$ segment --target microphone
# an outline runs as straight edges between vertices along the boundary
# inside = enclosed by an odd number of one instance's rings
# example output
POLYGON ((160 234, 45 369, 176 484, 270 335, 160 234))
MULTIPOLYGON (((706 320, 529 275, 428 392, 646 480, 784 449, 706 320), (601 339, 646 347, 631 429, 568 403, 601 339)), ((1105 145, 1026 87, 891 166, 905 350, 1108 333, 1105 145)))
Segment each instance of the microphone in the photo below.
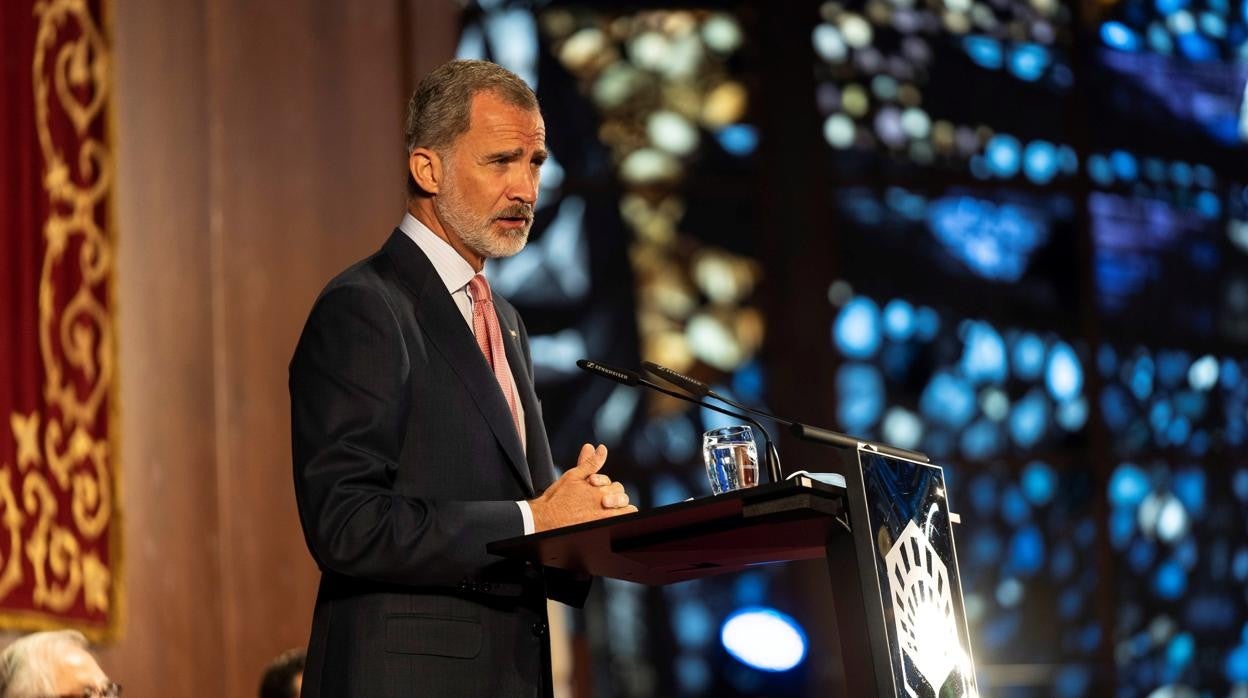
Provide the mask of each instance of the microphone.
POLYGON ((668 368, 645 360, 642 364, 644 370, 700 398, 711 398, 746 412, 770 419, 789 428, 791 433, 803 440, 822 443, 840 448, 856 449, 861 444, 868 448, 877 452, 920 462, 930 462, 930 458, 924 453, 863 440, 837 432, 792 421, 756 409, 723 396, 711 390, 707 384, 668 368))
POLYGON ((768 432, 762 424, 748 415, 727 410, 715 405, 663 387, 645 379, 637 372, 610 366, 582 358, 575 363, 578 367, 589 372, 627 386, 634 387, 639 385, 669 396, 704 407, 713 411, 746 421, 757 428, 763 435, 765 443, 765 460, 770 482, 780 482, 784 479, 780 464, 778 453, 768 432))

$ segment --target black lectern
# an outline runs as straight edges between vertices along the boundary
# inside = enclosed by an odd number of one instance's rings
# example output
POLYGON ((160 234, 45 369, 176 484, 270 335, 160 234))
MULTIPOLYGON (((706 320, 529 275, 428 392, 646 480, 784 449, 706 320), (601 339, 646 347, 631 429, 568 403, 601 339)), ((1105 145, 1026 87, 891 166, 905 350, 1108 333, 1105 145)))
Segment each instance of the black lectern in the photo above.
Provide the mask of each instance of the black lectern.
POLYGON ((846 486, 831 486, 800 474, 785 481, 660 507, 634 514, 490 543, 489 552, 554 567, 651 585, 663 585, 767 564, 824 557, 828 564, 842 650, 845 681, 843 695, 929 698, 978 695, 942 469, 938 466, 890 456, 864 446, 844 453, 840 470, 846 486))

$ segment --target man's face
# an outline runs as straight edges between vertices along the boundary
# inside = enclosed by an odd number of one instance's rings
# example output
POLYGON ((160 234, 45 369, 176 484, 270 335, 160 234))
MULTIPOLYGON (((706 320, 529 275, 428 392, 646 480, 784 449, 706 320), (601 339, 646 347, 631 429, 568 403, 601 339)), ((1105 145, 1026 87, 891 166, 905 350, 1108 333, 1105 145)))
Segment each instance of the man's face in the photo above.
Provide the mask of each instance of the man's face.
POLYGON ((92 655, 82 648, 72 647, 59 653, 53 669, 54 695, 81 695, 87 688, 98 688, 107 684, 109 680, 92 655))
POLYGON ((438 217, 451 235, 457 236, 468 249, 484 258, 506 257, 518 253, 525 245, 531 225, 540 182, 540 167, 547 157, 544 122, 539 112, 513 106, 491 92, 483 92, 474 96, 470 111, 470 126, 443 155, 443 183, 433 202, 438 217))

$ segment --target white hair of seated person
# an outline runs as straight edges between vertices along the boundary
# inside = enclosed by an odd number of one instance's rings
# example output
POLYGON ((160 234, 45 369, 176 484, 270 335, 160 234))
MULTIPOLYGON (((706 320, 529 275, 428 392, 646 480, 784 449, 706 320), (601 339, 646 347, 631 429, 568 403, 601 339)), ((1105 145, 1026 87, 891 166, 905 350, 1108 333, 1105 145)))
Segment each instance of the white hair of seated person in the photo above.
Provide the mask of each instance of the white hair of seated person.
POLYGON ((60 630, 34 633, 18 639, 0 652, 0 698, 21 698, 53 694, 56 690, 54 672, 58 660, 69 650, 86 650, 88 643, 83 633, 73 630, 60 630))

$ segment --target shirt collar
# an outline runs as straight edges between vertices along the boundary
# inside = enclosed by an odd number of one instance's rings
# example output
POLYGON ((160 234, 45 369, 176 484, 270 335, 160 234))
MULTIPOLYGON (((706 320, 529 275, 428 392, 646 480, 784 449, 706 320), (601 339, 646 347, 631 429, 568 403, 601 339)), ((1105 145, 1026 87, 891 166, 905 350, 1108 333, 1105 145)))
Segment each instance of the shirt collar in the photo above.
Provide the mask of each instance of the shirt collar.
POLYGON ((410 213, 406 213, 398 228, 416 243, 429 259, 450 294, 454 293, 464 288, 476 274, 471 265, 447 242, 438 236, 410 213))

